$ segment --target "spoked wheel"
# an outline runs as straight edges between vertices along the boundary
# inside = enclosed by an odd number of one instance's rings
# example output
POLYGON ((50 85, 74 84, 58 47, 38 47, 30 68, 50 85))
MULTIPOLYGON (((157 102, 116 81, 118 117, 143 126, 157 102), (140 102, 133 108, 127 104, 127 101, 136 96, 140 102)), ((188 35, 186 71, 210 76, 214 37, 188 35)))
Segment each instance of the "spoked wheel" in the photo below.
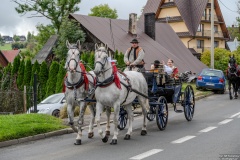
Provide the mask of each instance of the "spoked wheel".
POLYGON ((126 110, 122 107, 120 107, 119 117, 118 122, 118 128, 119 130, 123 130, 126 126, 127 125, 128 115, 126 110))
POLYGON ((156 121, 159 129, 161 130, 165 130, 166 126, 167 126, 168 116, 168 107, 166 98, 162 96, 160 96, 158 100, 159 105, 156 108, 156 121))
POLYGON ((153 121, 155 119, 156 115, 156 107, 152 106, 150 106, 150 109, 148 113, 147 114, 147 118, 149 121, 153 121))
POLYGON ((183 105, 185 117, 188 121, 191 121, 193 117, 194 113, 195 105, 195 100, 194 93, 193 89, 191 85, 188 85, 185 90, 184 93, 184 101, 183 105))

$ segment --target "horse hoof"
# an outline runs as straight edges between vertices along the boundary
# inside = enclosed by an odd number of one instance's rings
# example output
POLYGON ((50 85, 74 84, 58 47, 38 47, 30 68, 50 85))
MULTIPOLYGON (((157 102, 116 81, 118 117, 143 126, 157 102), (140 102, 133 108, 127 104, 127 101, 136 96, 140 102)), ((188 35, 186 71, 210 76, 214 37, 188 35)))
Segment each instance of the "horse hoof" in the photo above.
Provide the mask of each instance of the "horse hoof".
POLYGON ((107 131, 105 132, 106 136, 110 136, 110 131, 107 131))
POLYGON ((108 137, 106 135, 102 140, 102 142, 106 143, 108 141, 108 137))
POLYGON ((112 142, 109 144, 113 145, 116 145, 117 143, 117 139, 112 139, 112 142))
POLYGON ((128 134, 126 134, 124 138, 124 140, 129 140, 130 139, 130 135, 128 134))
POLYGON ((89 134, 88 132, 88 138, 92 138, 94 136, 94 132, 90 132, 89 134))
POLYGON ((77 141, 73 144, 77 145, 81 145, 81 139, 80 139, 76 140, 77 141))
POLYGON ((142 137, 143 136, 147 135, 147 131, 146 130, 142 130, 141 133, 142 137))

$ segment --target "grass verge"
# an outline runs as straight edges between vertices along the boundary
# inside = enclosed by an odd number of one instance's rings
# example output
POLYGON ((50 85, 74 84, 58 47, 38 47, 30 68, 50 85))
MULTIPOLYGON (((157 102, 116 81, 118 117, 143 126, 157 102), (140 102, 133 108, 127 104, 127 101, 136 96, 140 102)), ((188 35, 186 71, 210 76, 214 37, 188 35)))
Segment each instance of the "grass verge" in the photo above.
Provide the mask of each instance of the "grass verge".
POLYGON ((0 50, 12 50, 12 48, 11 44, 4 44, 2 47, 0 44, 0 50))
POLYGON ((182 86, 182 91, 184 91, 187 85, 191 85, 193 88, 195 97, 198 96, 202 96, 202 95, 206 96, 207 95, 212 94, 212 91, 204 91, 200 90, 202 91, 196 89, 196 87, 195 83, 183 83, 182 86))
POLYGON ((62 120, 49 115, 41 114, 21 114, 17 115, 0 115, 0 142, 14 139, 26 137, 35 135, 49 132, 61 129, 67 128, 67 126, 63 125, 62 120))

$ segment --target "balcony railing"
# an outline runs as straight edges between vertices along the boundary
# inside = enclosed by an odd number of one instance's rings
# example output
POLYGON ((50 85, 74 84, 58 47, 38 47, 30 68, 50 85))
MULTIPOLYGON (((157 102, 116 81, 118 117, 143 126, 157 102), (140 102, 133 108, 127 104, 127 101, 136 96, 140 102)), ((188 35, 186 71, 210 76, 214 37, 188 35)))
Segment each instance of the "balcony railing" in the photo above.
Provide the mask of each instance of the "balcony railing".
MULTIPOLYGON (((211 47, 200 47, 200 48, 196 46, 192 48, 198 53, 201 53, 208 50, 211 51, 211 47)), ((215 48, 217 48, 216 46, 215 48)))
MULTIPOLYGON (((211 30, 205 30, 203 31, 198 31, 196 32, 196 36, 209 37, 211 37, 211 30)), ((224 33, 223 32, 215 31, 214 33, 214 37, 220 38, 224 38, 224 33)))
MULTIPOLYGON (((203 14, 201 20, 204 21, 211 21, 211 14, 205 14, 204 16, 203 14)), ((214 21, 221 22, 223 22, 223 19, 219 16, 214 15, 214 21)))

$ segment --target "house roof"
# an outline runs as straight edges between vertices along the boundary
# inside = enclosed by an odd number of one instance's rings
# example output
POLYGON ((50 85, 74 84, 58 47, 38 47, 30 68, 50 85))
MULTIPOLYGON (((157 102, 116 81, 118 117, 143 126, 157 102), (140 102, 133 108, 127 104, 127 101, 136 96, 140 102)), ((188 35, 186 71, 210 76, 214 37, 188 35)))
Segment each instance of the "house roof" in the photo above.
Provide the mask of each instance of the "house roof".
MULTIPOLYGON (((140 18, 140 22, 144 20, 144 14, 147 13, 155 13, 156 15, 156 19, 157 19, 159 14, 160 14, 161 9, 162 6, 166 6, 168 4, 173 7, 172 3, 175 3, 179 11, 181 16, 185 23, 188 29, 191 36, 195 36, 199 25, 201 21, 201 18, 208 3, 208 0, 174 0, 174 2, 164 3, 167 0, 148 0, 146 5, 145 6, 142 14, 140 18)), ((214 0, 215 10, 218 17, 221 17, 221 20, 225 23, 220 23, 221 28, 224 33, 225 38, 229 38, 229 36, 226 25, 223 18, 220 7, 217 0, 214 0)), ((144 26, 144 24, 143 23, 139 26, 142 30, 144 26)), ((163 19, 158 19, 159 22, 163 21, 163 19)))
POLYGON ((52 50, 55 45, 57 41, 57 35, 52 35, 48 40, 43 47, 38 53, 32 60, 32 63, 35 63, 36 59, 41 65, 42 62, 46 60, 46 59, 49 55, 50 53, 51 55, 52 50))
POLYGON ((20 53, 20 50, 2 50, 1 52, 9 63, 12 63, 13 62, 15 57, 20 53))
POLYGON ((190 34, 194 36, 196 33, 201 20, 201 18, 208 2, 208 0, 175 0, 175 3, 183 19, 184 20, 187 27, 190 33, 190 34))
MULTIPOLYGON (((205 65, 194 56, 193 55, 189 49, 187 49, 180 39, 174 31, 169 24, 161 23, 156 23, 156 41, 160 44, 166 48, 172 53, 182 62, 186 63, 187 64, 181 64, 181 66, 184 65, 188 68, 188 70, 194 71, 198 71, 202 69, 208 67, 205 65), (168 38, 163 38, 163 37, 167 37, 168 38)), ((176 60, 174 58, 170 57, 168 57, 174 60, 174 64, 176 60)))
MULTIPOLYGON (((140 42, 139 44, 145 51, 146 55, 144 59, 146 63, 145 68, 150 69, 151 64, 156 59, 160 60, 164 60, 166 62, 168 58, 173 58, 175 65, 179 68, 180 72, 183 72, 190 69, 194 72, 200 72, 202 68, 208 67, 204 65, 190 53, 182 43, 175 33, 168 24, 162 24, 157 32, 157 36, 161 36, 159 42, 155 41, 147 35, 139 28, 137 28, 137 38, 140 42), (174 53, 165 48, 170 47, 172 48, 176 46, 174 45, 178 45, 178 49, 176 49, 174 53), (187 55, 185 54, 189 53, 188 58, 181 58, 182 55, 187 55), (175 38, 169 39, 169 34, 171 36, 175 34, 175 38), (164 42, 162 40, 170 41, 168 45, 164 42), (170 33, 165 33, 168 35, 164 35, 163 32, 172 32, 170 33), (199 67, 191 67, 196 65, 197 63, 199 67), (186 49, 180 49, 181 47, 186 49), (185 51, 187 53, 181 53, 185 51)), ((69 18, 74 18, 80 23, 82 27, 96 37, 99 41, 108 45, 109 49, 113 51, 117 50, 120 52, 125 53, 126 51, 131 45, 130 43, 134 36, 128 33, 128 20, 112 19, 88 16, 76 14, 71 14, 69 18)))

